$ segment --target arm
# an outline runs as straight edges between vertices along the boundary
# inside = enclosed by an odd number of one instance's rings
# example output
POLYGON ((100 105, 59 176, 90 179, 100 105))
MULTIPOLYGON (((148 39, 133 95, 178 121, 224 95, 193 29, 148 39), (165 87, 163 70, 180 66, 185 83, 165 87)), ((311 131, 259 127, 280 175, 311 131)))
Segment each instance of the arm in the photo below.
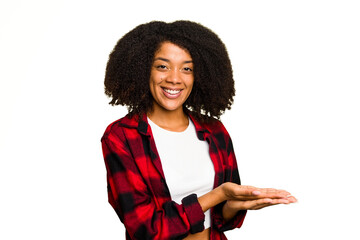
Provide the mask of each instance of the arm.
POLYGON ((229 186, 226 201, 222 208, 222 215, 225 222, 228 222, 236 217, 237 215, 245 210, 257 210, 266 207, 279 204, 287 204, 296 202, 297 200, 292 196, 287 191, 269 188, 257 188, 250 186, 240 186, 240 180, 236 161, 235 156, 230 137, 229 138, 228 149, 230 166, 232 166, 232 171, 231 181, 235 183, 233 186, 229 186), (237 195, 236 189, 240 187, 246 189, 252 192, 252 197, 243 198, 233 197, 237 195))
MULTIPOLYGON (((248 190, 250 196, 252 195, 253 189, 243 186, 241 186, 239 173, 231 139, 229 135, 224 126, 220 123, 219 130, 222 135, 218 134, 216 139, 220 146, 224 146, 221 149, 221 153, 223 157, 224 179, 224 183, 220 186, 225 186, 224 198, 221 203, 214 207, 213 212, 213 226, 220 231, 225 231, 240 227, 244 220, 246 213, 246 208, 241 211, 229 211, 225 206, 228 200, 233 200, 240 194, 241 190, 248 190)), ((238 199, 240 200, 246 200, 245 199, 238 199)))
POLYGON ((118 134, 109 134, 103 137, 102 142, 103 152, 107 171, 108 191, 109 202, 115 210, 121 220, 124 224, 128 233, 132 239, 180 239, 191 233, 201 232, 203 229, 204 214, 195 194, 190 195, 183 199, 182 204, 176 204, 175 202, 169 201, 160 206, 158 199, 154 197, 139 170, 127 146, 123 135, 118 134))
POLYGON ((245 199, 239 200, 235 198, 231 198, 227 200, 223 207, 222 212, 225 222, 231 219, 235 216, 238 211, 245 210, 257 210, 266 207, 279 204, 287 204, 292 203, 298 201, 294 197, 290 195, 287 191, 267 188, 256 188, 249 186, 242 186, 243 188, 247 188, 252 189, 253 193, 253 197, 245 199))
POLYGON ((239 174, 236 160, 231 139, 223 125, 221 125, 224 139, 220 138, 216 139, 220 142, 222 141, 226 147, 226 153, 223 153, 224 159, 226 159, 224 164, 225 168, 225 183, 222 185, 224 197, 222 202, 214 208, 214 226, 221 231, 229 230, 241 226, 242 224, 247 210, 254 209, 260 209, 265 207, 282 203, 288 204, 286 203, 296 202, 295 198, 289 196, 290 194, 286 191, 274 189, 263 189, 250 186, 241 186, 239 174))

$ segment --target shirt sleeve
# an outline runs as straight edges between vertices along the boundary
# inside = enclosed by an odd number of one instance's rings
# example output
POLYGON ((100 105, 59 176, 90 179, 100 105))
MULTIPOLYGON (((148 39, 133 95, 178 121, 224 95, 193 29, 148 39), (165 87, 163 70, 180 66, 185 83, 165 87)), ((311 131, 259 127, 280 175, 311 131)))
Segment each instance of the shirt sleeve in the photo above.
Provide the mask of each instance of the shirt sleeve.
POLYGON ((117 133, 104 135, 102 139, 102 146, 105 163, 107 171, 108 195, 109 202, 112 206, 125 226, 128 235, 132 239, 164 239, 181 239, 185 237, 190 233, 194 233, 201 232, 204 228, 204 214, 198 201, 196 194, 192 194, 186 197, 182 200, 182 204, 178 204, 172 201, 168 201, 160 206, 157 197, 153 195, 140 172, 138 167, 127 145, 127 142, 123 135, 117 133))
MULTIPOLYGON (((236 228, 240 228, 242 226, 247 210, 242 210, 238 211, 236 215, 232 219, 225 221, 222 215, 222 209, 225 203, 223 202, 214 207, 213 212, 213 226, 217 229, 222 232, 236 228)), ((225 165, 225 182, 232 182, 237 184, 241 184, 240 178, 238 170, 237 163, 231 139, 224 127, 224 133, 225 133, 224 137, 226 146, 226 151, 225 155, 227 156, 227 162, 225 165)))

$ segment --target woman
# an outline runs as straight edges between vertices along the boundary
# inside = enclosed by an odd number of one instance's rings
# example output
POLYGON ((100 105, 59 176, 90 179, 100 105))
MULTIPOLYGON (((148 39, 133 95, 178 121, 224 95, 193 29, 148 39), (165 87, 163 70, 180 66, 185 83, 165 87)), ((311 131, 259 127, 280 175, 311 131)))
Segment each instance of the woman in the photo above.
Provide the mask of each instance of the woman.
POLYGON ((129 111, 128 115, 110 124, 106 130, 102 139, 102 145, 107 171, 109 201, 126 227, 126 239, 226 239, 223 232, 241 226, 247 209, 257 209, 278 204, 287 204, 297 201, 287 191, 272 189, 263 189, 247 186, 241 186, 235 157, 230 137, 223 125, 218 119, 225 109, 230 109, 235 91, 231 65, 225 46, 212 31, 196 23, 185 21, 177 21, 172 23, 152 22, 138 26, 121 38, 110 55, 106 70, 105 83, 105 93, 112 98, 110 103, 114 105, 126 105, 129 111))

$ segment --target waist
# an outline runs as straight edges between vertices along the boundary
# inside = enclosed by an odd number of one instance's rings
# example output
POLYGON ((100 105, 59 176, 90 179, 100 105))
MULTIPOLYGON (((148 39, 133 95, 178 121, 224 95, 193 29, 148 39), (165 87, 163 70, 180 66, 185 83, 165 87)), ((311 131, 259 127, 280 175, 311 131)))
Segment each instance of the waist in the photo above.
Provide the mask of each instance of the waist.
POLYGON ((209 240, 210 238, 210 228, 208 228, 206 229, 201 232, 194 234, 190 234, 185 238, 183 239, 186 240, 209 240))

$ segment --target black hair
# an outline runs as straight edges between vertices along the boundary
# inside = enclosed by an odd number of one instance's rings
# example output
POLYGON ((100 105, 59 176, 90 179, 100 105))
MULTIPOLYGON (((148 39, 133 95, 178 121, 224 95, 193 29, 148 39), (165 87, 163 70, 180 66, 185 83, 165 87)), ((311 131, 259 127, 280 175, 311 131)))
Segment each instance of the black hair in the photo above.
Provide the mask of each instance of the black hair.
POLYGON ((170 42, 188 51, 192 58, 194 65, 194 83, 192 91, 183 106, 185 111, 190 111, 192 115, 200 121, 208 121, 215 118, 219 119, 221 115, 226 109, 230 109, 235 93, 233 76, 231 63, 225 46, 218 36, 214 32, 198 23, 187 21, 176 21, 171 23, 167 23, 159 21, 154 21, 138 26, 126 34, 118 41, 110 55, 106 68, 105 81, 105 92, 111 99, 110 104, 127 106, 130 116, 138 115, 149 112, 152 108, 153 100, 149 87, 150 73, 154 55, 163 42, 170 42))

